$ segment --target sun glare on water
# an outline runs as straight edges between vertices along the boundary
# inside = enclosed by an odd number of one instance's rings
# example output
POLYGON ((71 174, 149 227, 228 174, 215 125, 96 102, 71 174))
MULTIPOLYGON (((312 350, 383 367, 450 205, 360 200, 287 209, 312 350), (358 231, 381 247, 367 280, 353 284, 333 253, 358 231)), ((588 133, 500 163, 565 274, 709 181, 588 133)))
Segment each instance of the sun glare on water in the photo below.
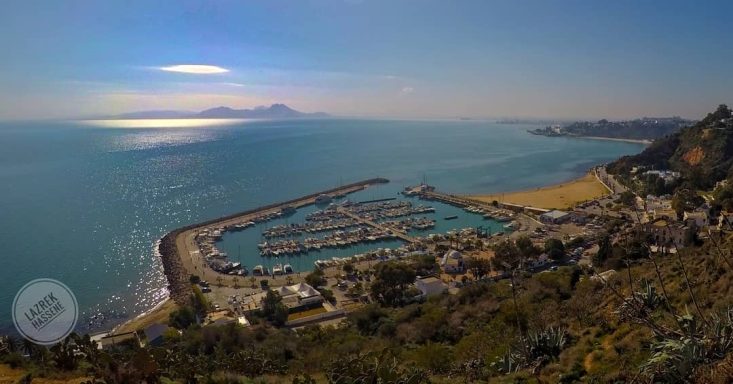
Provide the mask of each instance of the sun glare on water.
POLYGON ((253 119, 110 119, 106 120, 82 120, 81 123, 92 126, 111 128, 189 128, 219 126, 237 124, 254 121, 253 119))

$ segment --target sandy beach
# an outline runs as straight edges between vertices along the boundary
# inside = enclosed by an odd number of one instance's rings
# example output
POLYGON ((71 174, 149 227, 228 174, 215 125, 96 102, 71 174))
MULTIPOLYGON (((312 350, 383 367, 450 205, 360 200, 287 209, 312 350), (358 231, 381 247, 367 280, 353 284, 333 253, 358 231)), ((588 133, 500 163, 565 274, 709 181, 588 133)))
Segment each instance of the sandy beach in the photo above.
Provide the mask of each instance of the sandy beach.
POLYGON ((546 209, 566 209, 578 203, 596 198, 604 195, 609 192, 591 171, 588 174, 578 179, 565 183, 528 190, 495 194, 467 196, 466 197, 480 201, 489 202, 496 201, 546 209))

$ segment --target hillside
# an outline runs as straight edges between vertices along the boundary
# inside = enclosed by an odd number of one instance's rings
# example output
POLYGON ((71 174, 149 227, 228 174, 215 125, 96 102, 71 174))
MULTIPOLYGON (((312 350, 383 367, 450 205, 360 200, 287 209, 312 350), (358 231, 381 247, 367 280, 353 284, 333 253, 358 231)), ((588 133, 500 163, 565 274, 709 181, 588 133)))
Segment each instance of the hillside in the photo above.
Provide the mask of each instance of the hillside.
POLYGON ((647 167, 657 169, 668 169, 680 172, 685 180, 698 188, 710 188, 718 181, 728 178, 733 170, 733 120, 731 110, 725 105, 720 105, 717 110, 709 114, 701 121, 689 127, 683 128, 678 132, 658 140, 638 155, 624 157, 611 164, 608 168, 610 172, 620 174, 628 174, 633 167, 647 167))
POLYGON ((543 129, 528 131, 533 134, 548 136, 599 137, 621 139, 648 140, 652 140, 660 138, 676 132, 683 127, 693 122, 678 117, 664 118, 646 118, 614 122, 603 119, 596 122, 576 122, 562 126, 557 125, 549 126, 543 129))

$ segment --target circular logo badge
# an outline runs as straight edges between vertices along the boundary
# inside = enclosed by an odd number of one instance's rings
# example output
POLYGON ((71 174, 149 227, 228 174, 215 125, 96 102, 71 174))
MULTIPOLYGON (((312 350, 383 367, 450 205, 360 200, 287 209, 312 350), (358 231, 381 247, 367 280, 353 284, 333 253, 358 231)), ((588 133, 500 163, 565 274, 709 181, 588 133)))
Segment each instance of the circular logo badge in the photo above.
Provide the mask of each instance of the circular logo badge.
POLYGON ((47 278, 32 280, 22 287, 17 293, 13 302, 12 313, 14 324, 19 333, 25 338, 37 344, 46 345, 52 345, 62 340, 72 332, 76 325, 78 318, 78 305, 75 296, 67 286, 59 281, 47 278))

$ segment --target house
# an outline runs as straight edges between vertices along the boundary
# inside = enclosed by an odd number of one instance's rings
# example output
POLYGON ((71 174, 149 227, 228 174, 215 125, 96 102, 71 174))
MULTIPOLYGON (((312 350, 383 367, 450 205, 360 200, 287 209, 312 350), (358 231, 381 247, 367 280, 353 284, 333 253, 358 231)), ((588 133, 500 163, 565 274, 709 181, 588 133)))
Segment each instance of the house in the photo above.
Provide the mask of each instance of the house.
POLYGON ((95 340, 93 336, 91 339, 97 341, 98 348, 109 351, 114 350, 139 347, 140 343, 140 340, 137 332, 127 332, 125 333, 110 335, 105 335, 97 340, 95 340))
POLYGON ((656 219, 656 220, 643 224, 639 226, 641 232, 649 236, 652 243, 656 245, 681 248, 690 244, 694 238, 697 229, 693 222, 672 222, 665 219, 656 219))
POLYGON ((221 326, 234 323, 238 320, 232 316, 231 311, 227 310, 220 310, 218 311, 214 311, 208 313, 206 318, 205 325, 221 326))
POLYGON ((707 211, 697 210, 692 212, 684 212, 683 217, 684 222, 693 221, 698 228, 701 228, 709 225, 709 221, 707 211))
POLYGON ((557 210, 553 210, 548 212, 544 213, 539 216, 539 221, 546 224, 560 224, 566 222, 572 218, 571 214, 567 212, 557 210))
POLYGON ((464 269, 464 265, 463 258, 461 253, 455 250, 448 250, 443 257, 440 262, 440 266, 444 273, 451 274, 458 274, 463 273, 464 269))
POLYGON ((443 294, 447 289, 447 286, 438 278, 434 276, 428 276, 426 277, 420 277, 416 279, 415 284, 416 288, 420 291, 423 297, 426 297, 443 294))
POLYGON ((152 346, 159 346, 163 344, 164 338, 164 334, 169 329, 168 325, 160 323, 156 323, 145 328, 144 332, 146 344, 152 346))
POLYGON ((293 285, 279 287, 274 289, 282 298, 282 302, 286 305, 291 312, 316 306, 320 305, 323 301, 323 299, 319 291, 318 291, 306 283, 301 283, 293 285))

